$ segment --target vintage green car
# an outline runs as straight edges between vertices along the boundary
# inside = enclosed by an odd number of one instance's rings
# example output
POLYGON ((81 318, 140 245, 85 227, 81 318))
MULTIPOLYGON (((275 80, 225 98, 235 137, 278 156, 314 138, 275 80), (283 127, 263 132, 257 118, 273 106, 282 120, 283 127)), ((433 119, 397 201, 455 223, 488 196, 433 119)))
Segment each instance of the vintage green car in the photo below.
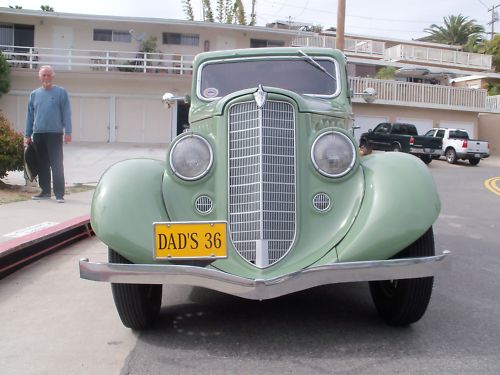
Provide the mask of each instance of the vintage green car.
MULTIPOLYGON (((103 175, 96 189, 92 203, 91 224, 96 234, 109 248, 109 263, 94 263, 82 258, 79 263, 81 278, 111 283, 115 304, 123 324, 133 329, 143 329, 152 325, 160 312, 163 284, 198 286, 249 299, 266 300, 321 285, 368 280, 376 309, 389 325, 408 325, 422 318, 430 300, 435 272, 448 262, 448 252, 435 256, 432 226, 440 211, 440 202, 434 181, 424 163, 410 155, 394 153, 361 156, 353 135, 352 92, 349 87, 345 57, 339 50, 316 48, 264 48, 201 53, 194 60, 192 91, 185 99, 190 101, 189 128, 171 142, 165 160, 135 159, 116 163, 103 175)), ((167 93, 163 98, 168 104, 180 100, 167 93)), ((367 100, 374 92, 367 90, 367 100)))

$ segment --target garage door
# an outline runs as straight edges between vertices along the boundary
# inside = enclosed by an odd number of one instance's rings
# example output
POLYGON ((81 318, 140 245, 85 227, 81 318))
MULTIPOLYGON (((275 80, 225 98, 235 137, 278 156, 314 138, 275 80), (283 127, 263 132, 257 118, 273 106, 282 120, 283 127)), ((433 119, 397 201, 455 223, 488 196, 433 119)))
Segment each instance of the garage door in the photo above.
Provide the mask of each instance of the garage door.
POLYGON ((423 135, 424 134, 429 130, 433 128, 433 121, 432 119, 428 119, 410 118, 399 117, 395 120, 398 122, 412 124, 416 126, 419 135, 423 135))
POLYGON ((474 131, 475 125, 474 127, 474 123, 469 122, 451 121, 440 121, 439 123, 439 127, 446 128, 454 128, 466 130, 468 133, 470 138, 472 138, 476 137, 476 135, 474 131))
POLYGON ((110 98, 86 97, 71 96, 72 119, 73 131, 73 141, 109 142, 110 111, 110 98))
POLYGON ((116 101, 116 121, 117 125, 116 132, 116 142, 122 142, 151 143, 168 143, 171 139, 171 117, 158 99, 120 97, 116 101))
POLYGON ((354 135, 355 139, 359 141, 359 138, 362 133, 368 132, 369 129, 374 129, 379 123, 388 122, 388 117, 367 116, 359 115, 355 115, 354 120, 354 125, 361 128, 354 130, 354 135))

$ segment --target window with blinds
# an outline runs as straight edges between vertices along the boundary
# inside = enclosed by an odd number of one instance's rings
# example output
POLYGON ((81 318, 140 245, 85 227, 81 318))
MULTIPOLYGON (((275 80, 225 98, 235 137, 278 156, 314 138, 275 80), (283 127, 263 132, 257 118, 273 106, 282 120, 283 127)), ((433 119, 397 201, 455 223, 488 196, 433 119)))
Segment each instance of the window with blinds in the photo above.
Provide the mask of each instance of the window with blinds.
POLYGON ((190 34, 176 33, 164 32, 162 35, 162 44, 178 45, 195 46, 199 46, 199 34, 190 34))
POLYGON ((14 50, 15 46, 24 47, 34 47, 34 25, 14 24, 0 24, 0 48, 3 50, 14 50))

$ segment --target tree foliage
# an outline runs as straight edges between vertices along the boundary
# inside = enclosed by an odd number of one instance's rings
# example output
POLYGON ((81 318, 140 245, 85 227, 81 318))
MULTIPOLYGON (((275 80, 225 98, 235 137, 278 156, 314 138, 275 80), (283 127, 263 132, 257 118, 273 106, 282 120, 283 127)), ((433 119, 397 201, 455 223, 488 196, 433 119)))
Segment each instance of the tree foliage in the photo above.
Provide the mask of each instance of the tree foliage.
POLYGON ((452 15, 443 18, 444 26, 433 24, 428 28, 424 29, 424 32, 431 34, 430 35, 421 39, 421 40, 444 44, 466 46, 469 48, 483 40, 484 28, 483 26, 476 23, 476 21, 460 14, 458 16, 452 15))
POLYGON ((244 6, 242 2, 242 0, 235 0, 233 7, 233 11, 238 24, 242 25, 246 25, 246 20, 244 6))
POLYGON ((142 41, 139 48, 139 52, 148 53, 153 53, 160 52, 157 45, 158 38, 155 36, 151 36, 146 39, 142 41))
POLYGON ((224 22, 225 18, 225 7, 224 0, 217 0, 216 12, 217 16, 216 15, 217 22, 222 23, 224 22))
POLYGON ((10 89, 10 68, 9 64, 2 53, 0 53, 0 97, 4 94, 8 92, 10 89))
POLYGON ((496 34, 491 40, 485 41, 482 44, 477 50, 477 52, 492 55, 492 63, 495 68, 495 72, 500 72, 500 35, 496 34))
POLYGON ((376 79, 389 80, 393 80, 394 78, 395 73, 397 69, 396 67, 388 66, 387 66, 378 70, 375 76, 376 79))
MULTIPOLYGON (((211 0, 202 0, 203 16, 203 20, 206 22, 216 22, 230 24, 255 25, 256 21, 255 6, 257 0, 252 0, 252 12, 250 16, 250 20, 247 22, 245 10, 242 0, 216 0, 215 16, 212 9, 211 0)), ((195 17, 192 5, 190 0, 182 0, 183 10, 187 20, 193 21, 195 17)))
POLYGON ((191 2, 191 0, 184 0, 182 1, 183 5, 183 9, 186 16, 187 20, 194 21, 194 14, 191 2))
POLYGON ((211 5, 210 0, 202 0, 203 9, 204 21, 207 22, 214 22, 214 17, 211 5))
POLYGON ((42 11, 50 12, 54 12, 54 8, 48 5, 41 5, 40 8, 42 11))
POLYGON ((488 87, 488 95, 491 96, 496 96, 500 95, 500 85, 496 84, 489 84, 488 87))

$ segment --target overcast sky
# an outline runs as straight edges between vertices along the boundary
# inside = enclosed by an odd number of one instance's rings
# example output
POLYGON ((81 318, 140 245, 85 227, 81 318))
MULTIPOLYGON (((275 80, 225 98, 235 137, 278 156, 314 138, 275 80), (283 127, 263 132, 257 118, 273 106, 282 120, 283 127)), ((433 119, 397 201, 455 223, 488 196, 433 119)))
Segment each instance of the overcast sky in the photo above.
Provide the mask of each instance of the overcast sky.
MULTIPOLYGON (((346 0, 346 33, 407 39, 417 38, 428 35, 422 31, 433 23, 442 24, 445 16, 461 14, 475 20, 490 32, 492 27, 486 24, 491 21, 492 13, 487 10, 497 4, 491 0, 376 0, 346 0)), ((171 19, 185 19, 181 0, 122 0, 116 1, 90 0, 0 0, 0 7, 19 5, 26 9, 40 9, 41 4, 51 5, 56 12, 141 17, 149 17, 171 19)), ((337 1, 327 0, 256 0, 257 26, 279 19, 319 24, 326 28, 336 25, 337 9, 337 1)), ((201 20, 201 0, 191 0, 195 14, 195 20, 201 20)), ((251 13, 251 0, 243 0, 247 14, 251 13)), ((500 21, 495 24, 495 29, 500 31, 500 21)), ((212 6, 215 13, 216 0, 212 0, 212 6)))

